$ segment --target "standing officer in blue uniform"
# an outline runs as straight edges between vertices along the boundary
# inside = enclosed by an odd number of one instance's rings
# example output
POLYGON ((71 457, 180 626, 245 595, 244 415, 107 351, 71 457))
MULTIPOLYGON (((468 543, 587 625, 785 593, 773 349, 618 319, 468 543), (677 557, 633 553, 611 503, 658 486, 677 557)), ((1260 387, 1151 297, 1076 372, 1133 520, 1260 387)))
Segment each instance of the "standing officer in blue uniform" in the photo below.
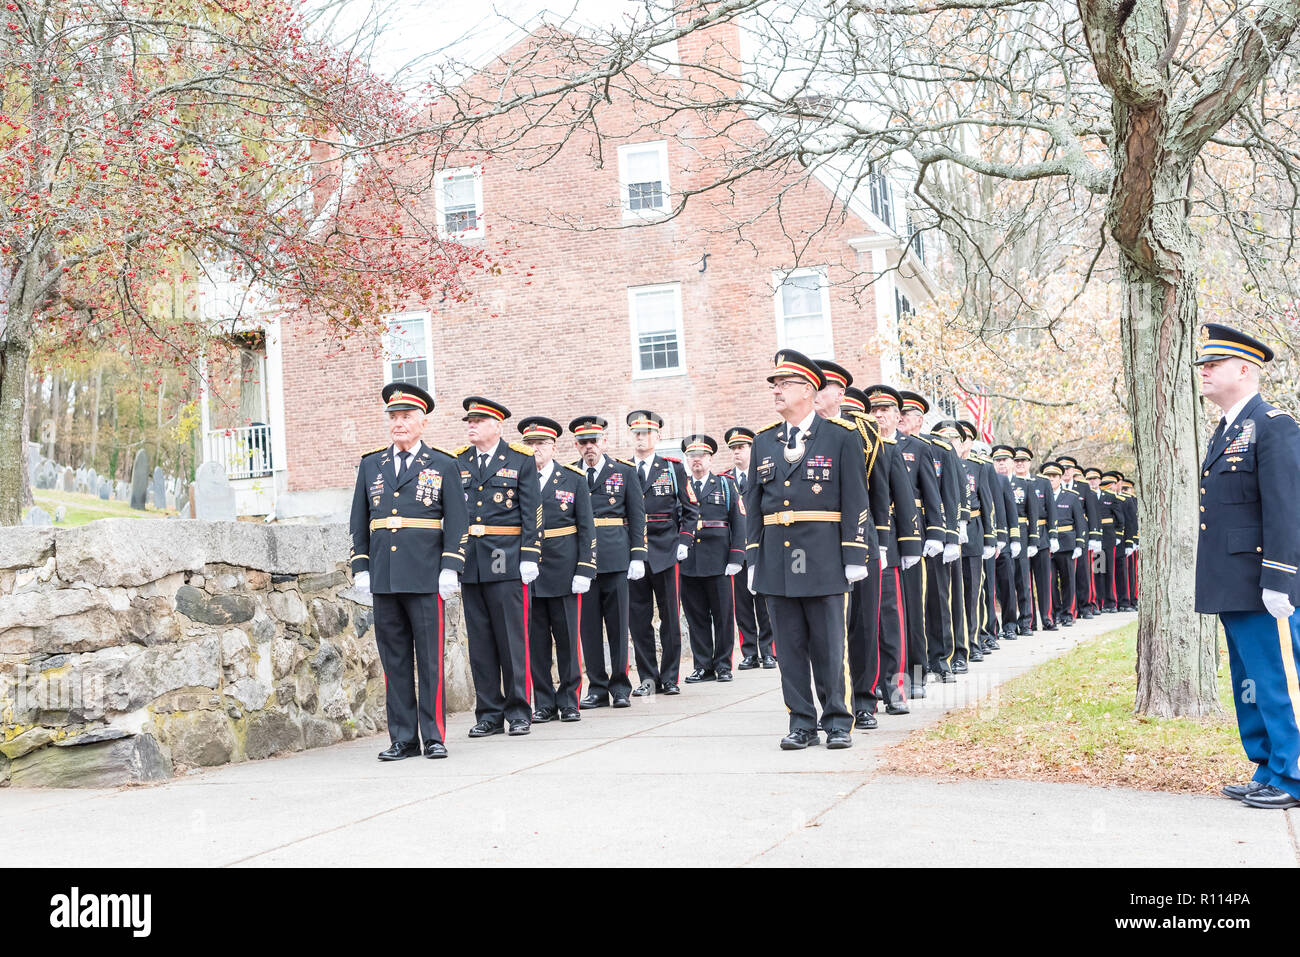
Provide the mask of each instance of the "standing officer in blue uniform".
MULTIPOLYGON (((778 666, 774 653, 773 636, 765 600, 749 591, 747 574, 740 573, 732 577, 736 625, 740 635, 742 657, 736 670, 748 670, 756 668, 774 669, 778 666)), ((750 428, 735 426, 726 431, 724 438, 733 456, 733 468, 724 473, 733 479, 743 499, 754 479, 751 463, 751 457, 754 433, 750 428)), ((747 550, 744 562, 748 568, 750 554, 747 550)))
POLYGON ((1282 809, 1300 806, 1300 621, 1294 605, 1300 601, 1300 504, 1296 494, 1296 478, 1300 473, 1300 428, 1290 414, 1264 401, 1258 392, 1262 366, 1273 359, 1273 349, 1257 339, 1222 324, 1204 324, 1197 358, 1203 395, 1224 412, 1211 438, 1200 474, 1201 519, 1197 553, 1196 612, 1219 615, 1226 637, 1239 731, 1248 758, 1258 766, 1251 783, 1225 786, 1223 793, 1252 807, 1282 809))
POLYGON ((683 439, 682 448, 690 468, 690 482, 700 510, 692 545, 680 564, 681 598, 687 621, 695 669, 711 672, 717 681, 732 681, 732 659, 735 643, 732 581, 743 568, 746 534, 743 505, 735 484, 728 476, 711 474, 712 455, 717 451, 717 441, 708 435, 696 434, 683 439))
POLYGON ((534 697, 533 723, 544 723, 556 718, 568 722, 580 720, 579 693, 581 685, 581 662, 579 636, 582 596, 588 593, 596 572, 595 556, 596 536, 589 493, 581 470, 571 465, 562 465, 554 459, 556 441, 563 431, 559 423, 541 415, 524 419, 518 426, 524 443, 534 451, 543 511, 543 537, 538 579, 532 585, 528 599, 530 664, 534 697), (552 644, 559 681, 558 690, 552 680, 552 644))
POLYGON ((1022 532, 1026 526, 1021 521, 1020 511, 1023 503, 1023 492, 1018 493, 1018 487, 1012 475, 1013 449, 1007 444, 993 446, 991 456, 1004 500, 1004 509, 1007 526, 1007 546, 995 555, 995 582, 990 582, 988 587, 991 591, 996 585, 997 600, 1002 613, 1000 637, 1010 640, 1017 639, 1021 633, 1017 584, 1017 565, 1022 552, 1022 532))
MULTIPOLYGON (((674 693, 678 690, 681 650, 679 583, 679 562, 687 556, 700 512, 681 460, 663 457, 654 452, 663 426, 663 418, 650 410, 634 410, 625 419, 634 437, 635 459, 622 461, 634 468, 645 511, 645 536, 647 574, 629 586, 631 637, 640 684, 631 694, 639 697, 658 693, 674 693), (661 655, 657 655, 652 615, 657 605, 661 655)), ((692 683, 711 678, 700 668, 685 680, 692 683)))
POLYGON ((1022 549, 1015 563, 1016 571, 1015 586, 1018 599, 1018 631, 1021 636, 1031 635, 1034 630, 1033 577, 1032 564, 1038 553, 1039 547, 1041 522, 1045 524, 1041 498, 1036 489, 1034 481, 1029 475, 1029 462, 1032 457, 1030 450, 1024 447, 1013 447, 1013 473, 1011 479, 1017 507, 1017 521, 1020 532, 1022 549))
POLYGON ((1098 495, 1102 528, 1102 560, 1104 568, 1097 583, 1100 606, 1103 612, 1116 612, 1118 603, 1116 562, 1122 555, 1117 532, 1122 532, 1123 525, 1121 516, 1122 504, 1115 491, 1119 476, 1111 470, 1100 474, 1098 495))
POLYGON ((1057 624, 1069 627, 1074 624, 1078 608, 1075 591, 1077 562, 1084 552, 1079 542, 1086 540, 1087 523, 1082 503, 1077 493, 1063 486, 1064 467, 1058 461, 1048 461, 1041 469, 1043 475, 1047 477, 1052 487, 1049 517, 1051 533, 1050 544, 1053 566, 1052 604, 1057 624))
POLYGON ((610 457, 606 451, 608 422, 597 415, 582 415, 568 424, 581 456, 576 466, 585 473, 595 524, 597 575, 588 596, 588 608, 580 623, 581 646, 586 665, 589 692, 578 703, 581 710, 612 706, 618 708, 630 707, 630 682, 628 677, 629 605, 628 583, 645 576, 645 518, 643 500, 633 468, 610 457), (606 670, 606 650, 610 664, 606 670))
POLYGON ((1037 597, 1032 611, 1036 617, 1033 627, 1049 631, 1057 630, 1052 594, 1052 531, 1055 521, 1053 490, 1048 478, 1041 474, 1036 476, 1030 475, 1030 464, 1034 458, 1032 449, 1023 446, 1016 449, 1017 474, 1026 479, 1037 503, 1037 517, 1031 537, 1035 550, 1031 554, 1032 593, 1037 597))
POLYGON ((850 586, 867 575, 867 556, 875 544, 867 494, 861 440, 853 426, 840 418, 821 419, 814 410, 814 396, 827 382, 816 362, 793 350, 782 350, 768 379, 779 421, 757 432, 753 451, 756 479, 745 500, 748 522, 747 549, 757 554, 750 571, 752 592, 766 596, 780 656, 782 688, 791 732, 781 741, 781 749, 792 750, 819 743, 817 703, 821 705, 820 727, 826 731, 828 748, 851 748, 852 713, 847 682, 846 616, 850 586))
POLYGON ((475 738, 502 733, 508 720, 510 735, 527 735, 531 728, 531 690, 526 588, 538 577, 541 549, 542 505, 534 455, 529 447, 501 440, 502 424, 511 414, 501 403, 472 395, 463 401, 469 444, 456 452, 470 521, 462 594, 472 676, 475 684, 477 722, 468 734, 475 738))
POLYGON ((445 758, 444 639, 444 602, 457 592, 465 561, 467 515, 455 461, 449 453, 424 445, 421 440, 426 414, 434 408, 433 399, 417 385, 395 381, 382 389, 393 443, 364 455, 359 466, 350 518, 352 545, 350 564, 356 588, 372 593, 376 642, 386 681, 386 712, 391 745, 378 759, 393 762, 422 753, 429 758, 445 758))

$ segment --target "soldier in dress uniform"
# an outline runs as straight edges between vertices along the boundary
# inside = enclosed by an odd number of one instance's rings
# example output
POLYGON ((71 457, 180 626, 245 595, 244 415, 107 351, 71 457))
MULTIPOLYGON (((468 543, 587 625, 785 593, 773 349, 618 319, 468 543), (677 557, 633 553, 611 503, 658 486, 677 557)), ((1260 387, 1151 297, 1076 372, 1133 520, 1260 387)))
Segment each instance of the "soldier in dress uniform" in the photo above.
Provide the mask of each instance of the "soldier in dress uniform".
POLYGON ((980 451, 976 451, 973 444, 978 432, 974 424, 962 419, 959 423, 971 447, 968 454, 979 464, 983 480, 988 486, 992 510, 991 519, 985 521, 985 547, 982 553, 983 571, 982 589, 979 596, 981 604, 979 645, 985 654, 998 649, 1001 632, 996 604, 996 562, 999 555, 1009 547, 1009 492, 991 460, 980 451))
POLYGON ((977 462, 966 459, 966 441, 962 428, 956 420, 947 419, 936 423, 933 434, 953 448, 955 465, 949 471, 957 485, 958 544, 959 556, 951 566, 952 570, 949 590, 953 637, 947 660, 953 674, 967 674, 970 661, 983 661, 983 654, 978 641, 980 588, 982 577, 982 557, 985 521, 991 521, 991 502, 988 489, 977 462))
POLYGON ((1116 522, 1117 552, 1116 577, 1117 607, 1119 611, 1133 611, 1136 607, 1130 589, 1130 580, 1131 556, 1134 548, 1135 518, 1132 496, 1126 490, 1126 485, 1123 473, 1116 471, 1117 480, 1114 488, 1115 496, 1119 503, 1116 522))
POLYGON ((682 603, 688 623, 692 654, 696 670, 705 669, 718 681, 732 681, 732 662, 735 643, 732 579, 742 570, 745 552, 744 506, 735 484, 728 476, 711 474, 712 457, 717 451, 717 441, 708 435, 696 434, 683 439, 682 449, 690 468, 690 483, 700 510, 693 542, 680 566, 682 603))
POLYGON ((1077 578, 1076 565, 1083 552, 1079 532, 1088 528, 1081 500, 1077 493, 1063 486, 1064 468, 1057 460, 1044 463, 1041 472, 1052 484, 1052 501, 1049 513, 1051 536, 1049 548, 1053 559, 1053 591, 1052 600, 1057 625, 1073 626, 1077 612, 1075 588, 1077 578))
POLYGON ((350 565, 356 587, 373 595, 375 637, 386 680, 386 713, 391 746, 378 757, 391 762, 421 754, 429 758, 446 758, 443 651, 444 601, 456 594, 465 561, 467 519, 465 502, 457 481, 459 469, 450 454, 421 442, 426 415, 435 405, 427 391, 412 383, 394 382, 382 388, 393 443, 363 455, 358 471, 350 518, 352 549, 350 565))
MULTIPOLYGON (((749 591, 747 574, 732 576, 736 624, 740 635, 742 656, 736 670, 748 670, 760 667, 767 669, 776 669, 772 631, 765 600, 749 591)), ((746 427, 734 426, 726 431, 724 438, 733 456, 733 468, 724 473, 734 480, 742 498, 747 492, 754 479, 751 463, 751 456, 754 432, 746 427)), ((747 550, 744 564, 748 567, 750 554, 747 550)))
POLYGON ((1257 766, 1251 782, 1225 786, 1222 793, 1255 808, 1282 809, 1300 806, 1300 618, 1295 606, 1300 600, 1300 504, 1296 494, 1296 476, 1300 474, 1300 428, 1290 413, 1272 406, 1259 395, 1261 369, 1274 357, 1272 348, 1255 338, 1221 324, 1204 324, 1196 360, 1203 395, 1224 412, 1210 440, 1200 474, 1201 517, 1196 564, 1196 612, 1219 615, 1226 638, 1238 726, 1246 756, 1257 766))
POLYGON ((780 656, 783 697, 789 713, 789 733, 781 742, 782 750, 802 749, 819 742, 816 693, 821 706, 820 722, 830 748, 850 748, 853 717, 847 684, 846 620, 849 588, 866 575, 872 525, 867 495, 860 437, 852 425, 841 418, 818 418, 812 405, 816 392, 825 386, 825 376, 814 361, 792 350, 780 351, 769 379, 779 421, 757 432, 753 451, 756 479, 745 499, 748 522, 747 548, 757 554, 749 570, 751 591, 766 596, 780 656))
MULTIPOLYGON (((911 477, 923 528, 922 562, 903 570, 905 621, 908 630, 909 698, 925 697, 925 680, 930 671, 929 639, 931 627, 926 620, 930 560, 942 556, 949 535, 948 519, 938 477, 940 469, 935 459, 936 450, 919 434, 930 407, 928 401, 917 392, 899 389, 902 405, 899 421, 898 448, 911 477)), ((951 540, 957 541, 954 516, 951 540)), ((942 648, 942 642, 936 642, 936 652, 942 648)))
POLYGON ((1021 535, 1022 549, 1016 561, 1016 592, 1019 604, 1018 627, 1021 636, 1031 635, 1035 629, 1034 593, 1032 564, 1038 555, 1040 538, 1040 521, 1045 525, 1042 500, 1029 473, 1029 463, 1033 455, 1027 447, 1013 447, 1013 473, 1011 480, 1017 504, 1017 520, 1021 535))
POLYGON ((1127 610, 1136 611, 1139 593, 1138 554, 1140 547, 1140 536, 1138 522, 1138 502, 1134 484, 1121 476, 1122 489, 1125 495, 1126 515, 1126 578, 1128 605, 1127 610))
POLYGON ((1095 584, 1093 573, 1093 556, 1101 551, 1101 533, 1100 510, 1094 491, 1083 478, 1085 471, 1073 457, 1063 456, 1057 459, 1065 470, 1062 486, 1078 495, 1083 506, 1087 524, 1086 532, 1075 535, 1079 547, 1084 550, 1076 564, 1076 596, 1079 618, 1092 618, 1097 614, 1095 584))
MULTIPOLYGON (((1001 638, 1014 641, 1021 633, 1016 569, 1023 548, 1022 533, 1026 526, 1020 522, 1020 511, 1023 501, 1023 491, 1019 492, 1012 476, 1012 463, 1014 451, 1010 445, 1001 444, 993 447, 991 457, 998 479, 1004 502, 1004 512, 1007 525, 1007 545, 995 557, 995 580, 998 604, 1001 610, 1001 638)), ((992 590, 995 583, 990 583, 988 587, 992 590)))
POLYGON ((533 723, 544 723, 556 718, 568 722, 580 720, 581 658, 579 636, 582 596, 588 593, 596 572, 595 556, 596 538, 590 498, 582 470, 572 466, 559 464, 554 458, 556 443, 563 430, 559 423, 541 415, 524 419, 518 427, 525 445, 533 449, 543 509, 543 537, 538 579, 531 586, 529 598, 529 631, 530 665, 534 695, 533 723), (552 679, 552 644, 559 681, 558 690, 552 679))
MULTIPOLYGON (((638 697, 658 693, 670 693, 679 687, 681 648, 678 563, 687 556, 700 512, 681 460, 654 453, 663 425, 663 418, 650 410, 636 410, 628 414, 626 421, 633 434, 635 458, 623 461, 634 468, 643 497, 646 525, 647 575, 629 585, 631 635, 640 684, 631 694, 638 697), (657 655, 652 617, 656 604, 660 621, 658 638, 663 654, 657 655)), ((711 679, 705 669, 698 668, 686 680, 690 683, 711 679)))
MULTIPOLYGON (((915 423, 918 430, 913 436, 929 446, 943 508, 945 535, 942 549, 939 553, 926 558, 925 622, 929 672, 946 684, 957 681, 951 666, 955 639, 954 628, 961 630, 963 625, 953 619, 953 573, 960 556, 959 524, 963 517, 959 459, 948 441, 932 433, 928 436, 919 434, 919 423, 915 423)), ((906 430, 917 418, 915 413, 907 411, 906 396, 901 426, 906 430)))
POLYGON ((1099 599, 1102 612, 1114 612, 1118 610, 1117 571, 1117 561, 1123 557, 1117 532, 1123 534, 1122 502, 1115 490, 1119 477, 1114 471, 1100 473, 1098 484, 1098 496, 1102 527, 1102 559, 1104 566, 1097 583, 1099 599))
POLYGON ((527 735, 531 728, 531 682, 528 641, 527 588, 538 576, 543 513, 534 454, 528 446, 502 440, 502 424, 511 414, 501 403, 479 396, 468 396, 463 403, 470 444, 457 451, 462 486, 466 497, 470 522, 462 599, 476 699, 476 723, 469 733, 474 739, 504 732, 508 721, 510 735, 527 735))
POLYGON ((1037 599, 1032 609, 1035 617, 1032 627, 1054 632, 1058 627, 1055 621, 1055 610, 1052 603, 1052 529, 1055 519, 1053 489, 1048 478, 1041 474, 1034 476, 1030 474, 1030 465, 1034 456, 1031 448, 1018 446, 1015 455, 1018 475, 1027 480, 1037 502, 1036 531, 1030 536, 1036 549, 1031 558, 1032 590, 1037 599))
POLYGON ((644 499, 632 467, 609 456, 606 451, 608 422, 597 415, 581 415, 568 423, 581 457, 576 467, 584 472, 592 507, 596 537, 597 574, 587 598, 588 612, 580 621, 581 646, 588 680, 587 694, 578 705, 583 710, 604 707, 629 707, 631 686, 628 676, 629 606, 628 582, 644 577, 646 556, 644 499), (606 671, 606 650, 610 663, 606 671))

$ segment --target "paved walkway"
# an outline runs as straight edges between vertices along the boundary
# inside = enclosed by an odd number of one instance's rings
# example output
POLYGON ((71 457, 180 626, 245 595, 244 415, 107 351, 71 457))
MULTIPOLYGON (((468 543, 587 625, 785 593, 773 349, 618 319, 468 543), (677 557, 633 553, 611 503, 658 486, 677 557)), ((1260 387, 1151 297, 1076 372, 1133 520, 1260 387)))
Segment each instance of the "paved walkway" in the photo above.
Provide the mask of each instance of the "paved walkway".
POLYGON ((935 685, 909 716, 882 716, 879 730, 855 733, 852 750, 783 752, 776 746, 787 725, 776 671, 740 672, 732 683, 686 686, 681 696, 634 701, 632 709, 585 712, 581 723, 539 725, 528 738, 466 739, 472 715, 449 718, 449 760, 381 764, 374 757, 388 742, 378 736, 314 751, 194 773, 161 785, 95 791, 0 789, 0 865, 541 865, 662 864, 687 865, 896 864, 1298 866, 1300 815, 1251 809, 1216 796, 1187 796, 1047 783, 954 780, 890 775, 880 758, 882 749, 952 708, 994 691, 997 684, 1085 638, 1133 620, 1131 615, 1109 615, 1058 633, 1009 642, 956 685, 935 685))

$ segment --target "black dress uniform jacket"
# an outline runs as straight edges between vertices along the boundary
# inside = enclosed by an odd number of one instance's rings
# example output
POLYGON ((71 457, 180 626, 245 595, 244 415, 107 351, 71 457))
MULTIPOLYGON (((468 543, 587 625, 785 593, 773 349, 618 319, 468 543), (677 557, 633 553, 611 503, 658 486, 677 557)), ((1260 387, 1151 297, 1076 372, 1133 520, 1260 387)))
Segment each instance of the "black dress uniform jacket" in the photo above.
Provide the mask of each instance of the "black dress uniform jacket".
POLYGON ((902 557, 921 556, 923 548, 921 521, 913 481, 900 452, 898 440, 882 437, 883 446, 881 453, 888 461, 891 533, 889 544, 889 566, 898 566, 902 557))
POLYGON ((439 572, 447 568, 461 574, 465 564, 467 517, 456 464, 449 453, 421 444, 400 477, 395 479, 391 445, 364 455, 360 463, 350 517, 352 544, 351 568, 354 574, 363 571, 370 572, 370 591, 375 594, 414 593, 430 594, 437 591, 439 572))
POLYGON ((698 497, 699 516, 692 546, 687 557, 680 565, 680 573, 684 576, 707 577, 724 575, 727 564, 743 565, 745 558, 746 530, 744 505, 734 481, 727 476, 710 474, 702 480, 698 497))
MULTIPOLYGON (((596 544, 595 553, 598 573, 627 571, 631 560, 646 561, 644 500, 635 471, 631 466, 604 455, 596 467, 594 490, 589 492, 595 526, 596 544)), ((587 481, 586 464, 580 461, 572 466, 581 471, 583 482, 587 481)))
MULTIPOLYGON (((698 518, 698 504, 691 489, 687 472, 680 461, 656 455, 651 461, 648 472, 648 480, 644 485, 645 539, 648 573, 660 573, 677 563, 677 545, 691 545, 698 518)), ((640 469, 635 461, 621 460, 633 469, 633 479, 640 490, 640 469)))
POLYGON ((1035 476, 1027 480, 1038 503, 1037 517, 1034 521, 1034 530, 1031 535, 1038 549, 1042 551, 1049 551, 1050 543, 1049 539, 1054 535, 1052 530, 1055 524, 1055 512, 1053 504, 1053 496, 1050 480, 1043 476, 1035 476))
POLYGON ((961 460, 948 442, 933 436, 917 436, 930 447, 933 465, 943 506, 944 524, 944 535, 943 540, 945 544, 957 544, 959 539, 958 522, 964 518, 962 506, 963 501, 960 466, 961 460))
POLYGON ((965 510, 967 542, 961 545, 962 557, 982 557, 985 544, 993 544, 996 538, 993 526, 994 505, 993 494, 981 464, 976 459, 959 460, 962 497, 960 501, 965 510))
POLYGON ((1206 614, 1242 611, 1263 611, 1262 588, 1285 593, 1293 605, 1300 605, 1300 527, 1263 513, 1262 501, 1295 497, 1300 469, 1300 428, 1290 414, 1276 408, 1257 395, 1247 403, 1227 430, 1215 429, 1200 475, 1201 520, 1198 542, 1195 611, 1206 614))
POLYGON ((1053 510, 1049 512, 1053 536, 1057 538, 1060 552, 1069 555, 1075 547, 1086 548, 1087 521, 1081 498, 1074 490, 1068 489, 1062 486, 1057 494, 1053 510))
POLYGON ((932 450, 921 438, 899 432, 896 439, 898 452, 912 481, 915 507, 919 510, 918 519, 922 527, 922 540, 945 541, 945 517, 932 450))
POLYGON ((541 552, 542 506, 534 455, 529 447, 500 440, 492 451, 484 471, 478 468, 478 450, 470 445, 457 451, 461 482, 468 506, 469 536, 463 582, 474 584, 518 580, 520 561, 538 562, 541 552), (520 528, 520 533, 493 530, 520 528), (500 554, 505 556, 505 562, 495 561, 500 554))
POLYGON ((538 577, 530 588, 530 595, 542 598, 572 595, 572 578, 578 575, 594 580, 596 573, 595 555, 597 540, 590 498, 584 474, 576 468, 553 461, 551 476, 541 491, 544 525, 544 534, 538 577))
MULTIPOLYGON (((870 414, 850 410, 844 419, 855 426, 862 440, 868 491, 869 504, 879 545, 896 552, 890 515, 889 459, 882 451, 883 442, 876 420, 870 414)), ((874 560, 878 560, 878 554, 870 556, 874 560)))

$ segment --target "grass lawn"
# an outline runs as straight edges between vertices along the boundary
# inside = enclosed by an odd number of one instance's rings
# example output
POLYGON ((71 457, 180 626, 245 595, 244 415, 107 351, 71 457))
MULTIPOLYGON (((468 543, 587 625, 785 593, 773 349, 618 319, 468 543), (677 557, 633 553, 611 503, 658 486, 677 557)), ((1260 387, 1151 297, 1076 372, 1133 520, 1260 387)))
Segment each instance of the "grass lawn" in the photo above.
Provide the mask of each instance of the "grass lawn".
POLYGON ((65 522, 55 524, 59 527, 71 527, 83 525, 98 519, 119 517, 134 518, 160 518, 175 514, 174 510, 156 510, 148 502, 144 511, 132 510, 128 502, 110 500, 106 501, 91 495, 50 490, 33 490, 34 502, 53 517, 59 505, 64 505, 67 511, 65 522))
POLYGON ((902 773, 1058 781, 1188 793, 1216 792, 1223 784, 1247 780, 1255 768, 1244 756, 1237 732, 1225 650, 1221 654, 1219 693, 1225 712, 1203 719, 1163 719, 1134 715, 1136 624, 1094 638, 1000 686, 995 701, 949 714, 938 726, 913 733, 887 755, 887 767, 902 773))

